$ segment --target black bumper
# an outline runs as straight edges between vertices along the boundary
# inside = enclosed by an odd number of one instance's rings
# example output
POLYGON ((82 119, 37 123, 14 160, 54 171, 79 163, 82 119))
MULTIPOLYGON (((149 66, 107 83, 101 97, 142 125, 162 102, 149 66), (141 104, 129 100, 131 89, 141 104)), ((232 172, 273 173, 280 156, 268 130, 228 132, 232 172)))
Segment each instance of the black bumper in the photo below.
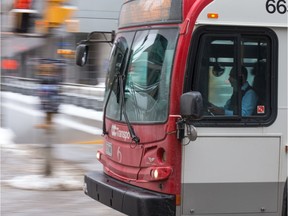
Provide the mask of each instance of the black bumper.
POLYGON ((176 214, 176 204, 175 195, 171 195, 163 194, 139 188, 116 180, 108 176, 102 172, 96 172, 92 172, 85 175, 85 193, 92 198, 108 206, 125 214, 133 216, 167 216, 171 216, 176 214))

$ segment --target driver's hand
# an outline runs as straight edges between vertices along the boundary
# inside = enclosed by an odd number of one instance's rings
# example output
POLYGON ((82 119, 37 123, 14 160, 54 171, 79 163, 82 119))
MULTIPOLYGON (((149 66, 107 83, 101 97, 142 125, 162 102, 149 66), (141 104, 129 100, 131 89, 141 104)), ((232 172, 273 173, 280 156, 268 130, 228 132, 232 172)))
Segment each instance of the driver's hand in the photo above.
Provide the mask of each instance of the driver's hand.
POLYGON ((210 103, 208 107, 208 110, 211 114, 216 115, 224 115, 225 113, 224 109, 220 107, 218 107, 210 103))

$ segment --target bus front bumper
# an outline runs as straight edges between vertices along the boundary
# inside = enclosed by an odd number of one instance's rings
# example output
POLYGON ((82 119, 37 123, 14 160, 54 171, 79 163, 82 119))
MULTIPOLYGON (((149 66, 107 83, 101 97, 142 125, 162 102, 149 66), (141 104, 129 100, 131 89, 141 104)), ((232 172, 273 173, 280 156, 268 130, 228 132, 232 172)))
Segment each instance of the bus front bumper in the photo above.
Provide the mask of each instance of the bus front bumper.
POLYGON ((102 172, 95 171, 89 173, 85 175, 84 182, 84 190, 85 194, 94 199, 116 210, 128 215, 139 216, 156 215, 171 216, 176 214, 176 200, 175 195, 164 194, 151 191, 139 188, 117 180, 108 176, 102 172))

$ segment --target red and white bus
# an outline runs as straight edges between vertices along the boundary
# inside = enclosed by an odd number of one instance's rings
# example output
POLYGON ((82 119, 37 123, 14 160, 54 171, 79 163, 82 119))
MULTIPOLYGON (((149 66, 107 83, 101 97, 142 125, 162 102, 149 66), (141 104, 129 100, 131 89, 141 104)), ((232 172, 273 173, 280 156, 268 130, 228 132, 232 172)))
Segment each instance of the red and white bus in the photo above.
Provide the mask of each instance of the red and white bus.
MULTIPOLYGON (((159 215, 220 215, 254 216, 263 215, 276 216, 287 215, 287 132, 288 128, 287 65, 287 28, 288 6, 286 0, 131 0, 124 3, 120 12, 119 25, 113 44, 107 78, 103 124, 103 131, 105 142, 103 149, 97 152, 97 158, 103 165, 103 172, 95 171, 85 175, 85 193, 92 198, 125 214, 134 216, 159 215)), ((77 49, 77 60, 80 65, 85 63, 89 48, 84 42, 77 49)))

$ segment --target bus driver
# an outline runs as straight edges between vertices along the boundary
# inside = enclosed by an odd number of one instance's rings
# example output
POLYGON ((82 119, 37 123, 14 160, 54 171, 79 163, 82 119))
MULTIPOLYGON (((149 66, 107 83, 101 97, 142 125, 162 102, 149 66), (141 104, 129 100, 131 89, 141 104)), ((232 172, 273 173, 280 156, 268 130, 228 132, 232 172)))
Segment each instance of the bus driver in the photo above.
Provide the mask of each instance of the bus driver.
MULTIPOLYGON (((253 89, 249 84, 247 81, 247 74, 248 76, 247 70, 243 65, 241 68, 241 86, 242 104, 241 108, 242 116, 248 116, 252 115, 256 108, 258 97, 254 90, 253 89)), ((232 68, 229 75, 229 81, 233 89, 233 93, 231 97, 226 103, 223 107, 218 107, 210 103, 208 106, 208 110, 214 115, 222 115, 231 116, 236 114, 237 112, 237 71, 233 68, 232 68)))

